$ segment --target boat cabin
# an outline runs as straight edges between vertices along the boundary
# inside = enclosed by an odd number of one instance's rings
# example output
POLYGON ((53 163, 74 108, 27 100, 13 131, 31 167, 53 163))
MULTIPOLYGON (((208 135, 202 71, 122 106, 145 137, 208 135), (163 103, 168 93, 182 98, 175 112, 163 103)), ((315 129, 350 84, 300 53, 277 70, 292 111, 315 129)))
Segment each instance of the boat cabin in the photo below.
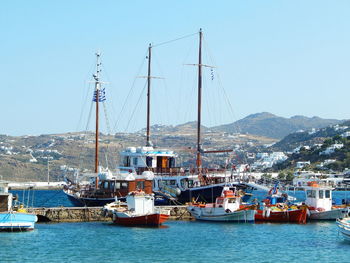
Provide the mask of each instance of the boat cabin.
POLYGON ((306 188, 305 186, 306 197, 305 204, 309 206, 309 207, 321 209, 327 211, 331 210, 332 208, 332 188, 324 186, 321 186, 315 182, 310 182, 306 188))
POLYGON ((0 212, 7 212, 11 210, 12 208, 13 195, 12 194, 8 192, 8 183, 2 182, 0 182, 0 212))
POLYGON ((173 151, 156 149, 152 147, 129 147, 120 153, 121 157, 121 161, 122 167, 119 167, 119 169, 124 169, 137 172, 137 174, 142 174, 143 171, 148 170, 158 173, 168 173, 173 171, 171 170, 176 170, 176 161, 177 155, 173 151))
POLYGON ((128 208, 129 211, 134 213, 137 214, 150 214, 154 213, 154 198, 153 194, 147 195, 149 194, 146 194, 142 191, 133 191, 127 195, 126 200, 128 208))
POLYGON ((106 171, 100 171, 97 176, 99 177, 97 189, 95 186, 95 181, 96 175, 90 177, 90 183, 85 185, 80 186, 79 193, 80 191, 80 197, 86 198, 90 197, 99 198, 105 198, 124 197, 130 192, 138 190, 141 190, 150 195, 153 191, 153 180, 154 176, 151 171, 144 171, 141 175, 137 175, 133 173, 119 171, 118 173, 113 173, 108 170, 106 171))
POLYGON ((239 209, 241 204, 241 197, 234 194, 234 192, 227 187, 224 187, 224 189, 222 192, 221 196, 217 197, 215 203, 210 203, 205 205, 205 208, 219 208, 219 210, 222 209, 226 211, 235 211, 239 209))

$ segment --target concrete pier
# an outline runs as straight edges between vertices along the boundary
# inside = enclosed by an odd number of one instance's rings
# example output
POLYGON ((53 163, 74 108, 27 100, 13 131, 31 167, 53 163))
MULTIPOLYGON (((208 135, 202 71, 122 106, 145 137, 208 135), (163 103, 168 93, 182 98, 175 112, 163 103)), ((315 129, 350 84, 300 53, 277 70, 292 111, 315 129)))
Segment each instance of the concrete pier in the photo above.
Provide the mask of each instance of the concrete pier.
MULTIPOLYGON (((38 222, 78 222, 101 221, 111 221, 111 217, 105 217, 102 207, 56 207, 52 208, 33 208, 34 213, 38 216, 38 222)), ((187 212, 186 206, 162 206, 161 209, 170 211, 170 220, 189 220, 193 219, 188 211, 187 212)))

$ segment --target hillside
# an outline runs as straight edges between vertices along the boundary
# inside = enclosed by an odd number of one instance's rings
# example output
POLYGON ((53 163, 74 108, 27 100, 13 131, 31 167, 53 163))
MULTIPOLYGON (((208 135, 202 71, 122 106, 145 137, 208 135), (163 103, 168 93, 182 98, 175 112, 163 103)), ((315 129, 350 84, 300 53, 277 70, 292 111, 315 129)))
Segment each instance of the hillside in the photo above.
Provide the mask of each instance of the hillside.
POLYGON ((283 169, 295 167, 296 162, 305 162, 310 161, 310 168, 322 170, 330 169, 336 171, 342 171, 347 168, 350 168, 350 120, 339 125, 334 126, 321 129, 316 132, 304 133, 295 133, 288 136, 273 146, 273 150, 291 150, 292 148, 297 146, 299 150, 294 149, 293 153, 289 157, 285 162, 276 165, 275 169, 283 169))
MULTIPOLYGON (((62 180, 62 173, 61 168, 65 167, 71 171, 75 168, 86 169, 92 171, 94 164, 94 136, 91 132, 85 135, 81 133, 67 133, 65 134, 58 134, 34 136, 21 136, 17 137, 13 136, 0 135, 0 175, 2 179, 14 181, 42 181, 47 179, 47 163, 49 159, 49 168, 51 180, 62 180)), ((173 128, 164 133, 159 130, 156 132, 151 133, 151 139, 156 148, 168 148, 175 151, 179 154, 179 159, 183 165, 190 166, 195 166, 194 154, 196 146, 196 132, 194 123, 189 123, 182 127, 181 133, 173 128)), ((119 159, 119 153, 123 148, 131 146, 137 147, 145 145, 145 135, 142 133, 118 133, 114 135, 108 135, 100 134, 100 164, 105 167, 107 162, 109 168, 113 169, 118 165, 119 159)), ((232 135, 207 131, 204 128, 202 143, 204 149, 228 149, 239 148, 242 152, 249 147, 273 143, 275 140, 263 137, 251 135, 232 135)), ((224 164, 227 156, 228 155, 224 154, 220 156, 207 155, 203 157, 203 164, 211 166, 219 166, 224 164)))
POLYGON ((322 128, 331 125, 336 124, 342 122, 334 119, 324 119, 317 117, 313 117, 309 118, 304 116, 294 116, 290 118, 286 118, 277 116, 273 114, 267 112, 263 112, 250 115, 242 119, 230 124, 222 125, 210 128, 215 131, 221 131, 233 133, 245 133, 268 137, 271 138, 281 139, 291 133, 293 133, 299 130, 307 130, 313 128, 322 128))

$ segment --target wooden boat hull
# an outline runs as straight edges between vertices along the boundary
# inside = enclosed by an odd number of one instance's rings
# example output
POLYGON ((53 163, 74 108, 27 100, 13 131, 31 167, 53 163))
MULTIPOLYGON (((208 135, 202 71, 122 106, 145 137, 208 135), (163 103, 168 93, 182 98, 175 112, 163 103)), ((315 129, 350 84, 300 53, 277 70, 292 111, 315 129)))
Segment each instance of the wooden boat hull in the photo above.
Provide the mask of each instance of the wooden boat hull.
POLYGON ((335 220, 339 218, 343 218, 348 216, 349 211, 348 207, 344 208, 333 209, 329 211, 322 211, 310 210, 310 214, 309 219, 312 220, 335 220))
POLYGON ((132 216, 124 215, 120 213, 118 213, 113 215, 113 221, 115 224, 127 226, 159 226, 165 222, 169 217, 169 215, 163 214, 158 213, 140 216, 132 216))
POLYGON ((10 231, 8 232, 17 231, 24 231, 33 230, 34 228, 35 222, 37 222, 37 217, 35 214, 25 213, 19 213, 15 212, 11 213, 5 212, 4 213, 0 213, 0 231, 10 231))
POLYGON ((302 223, 302 224, 306 223, 307 217, 307 209, 294 209, 296 210, 278 211, 270 211, 270 214, 265 211, 261 210, 257 210, 257 212, 255 215, 255 219, 256 221, 269 222, 285 222, 302 223))

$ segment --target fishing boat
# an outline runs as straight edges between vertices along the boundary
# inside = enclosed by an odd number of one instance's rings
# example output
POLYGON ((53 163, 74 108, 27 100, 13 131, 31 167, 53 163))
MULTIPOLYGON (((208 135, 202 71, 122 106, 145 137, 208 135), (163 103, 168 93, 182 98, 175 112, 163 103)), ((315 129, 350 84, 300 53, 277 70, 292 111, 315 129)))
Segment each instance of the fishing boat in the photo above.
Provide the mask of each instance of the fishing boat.
POLYGON ((253 206, 249 207, 243 204, 241 196, 237 192, 232 190, 228 187, 224 187, 221 196, 217 197, 215 203, 209 203, 205 204, 199 203, 191 203, 187 208, 191 215, 198 220, 210 221, 227 222, 253 222, 254 220, 255 210, 253 206))
POLYGON ((103 208, 106 214, 112 215, 113 223, 120 225, 129 226, 159 226, 165 222, 169 217, 169 212, 166 213, 157 208, 154 207, 154 194, 147 194, 141 190, 137 190, 129 193, 126 197, 126 202, 124 203, 118 200, 114 203, 108 204, 103 208))
POLYGON ((95 149, 94 172, 82 173, 80 174, 79 170, 75 171, 74 180, 72 180, 66 177, 67 185, 62 189, 74 206, 101 206, 113 202, 116 196, 124 198, 130 192, 141 189, 148 194, 152 194, 152 184, 154 176, 152 172, 148 171, 144 171, 141 173, 137 173, 128 169, 117 169, 113 172, 107 168, 103 168, 99 163, 99 107, 106 99, 105 90, 102 86, 102 82, 100 78, 101 66, 100 57, 100 53, 96 53, 96 73, 93 74, 94 82, 93 102, 95 102, 95 149))
POLYGON ((350 241, 350 217, 345 217, 347 218, 340 219, 340 218, 336 221, 338 228, 338 230, 342 235, 345 239, 350 241))
POLYGON ((17 231, 24 231, 33 230, 36 222, 37 222, 37 216, 33 213, 28 212, 23 205, 17 206, 13 206, 13 202, 15 198, 12 193, 8 193, 8 182, 1 181, 0 184, 0 231, 10 231, 8 232, 17 231))
POLYGON ((308 186, 305 186, 306 196, 305 204, 308 206, 309 216, 309 220, 335 220, 339 218, 343 218, 348 216, 349 212, 349 208, 347 206, 341 207, 332 205, 332 187, 325 185, 321 185, 320 183, 312 181, 314 182, 308 182, 308 186))
POLYGON ((271 188, 266 199, 263 200, 263 205, 262 209, 257 209, 255 216, 255 221, 266 222, 275 222, 282 223, 280 222, 299 223, 306 223, 307 217, 307 206, 298 206, 294 204, 290 204, 288 201, 288 197, 286 193, 282 193, 278 189, 276 183, 273 188, 271 188))

